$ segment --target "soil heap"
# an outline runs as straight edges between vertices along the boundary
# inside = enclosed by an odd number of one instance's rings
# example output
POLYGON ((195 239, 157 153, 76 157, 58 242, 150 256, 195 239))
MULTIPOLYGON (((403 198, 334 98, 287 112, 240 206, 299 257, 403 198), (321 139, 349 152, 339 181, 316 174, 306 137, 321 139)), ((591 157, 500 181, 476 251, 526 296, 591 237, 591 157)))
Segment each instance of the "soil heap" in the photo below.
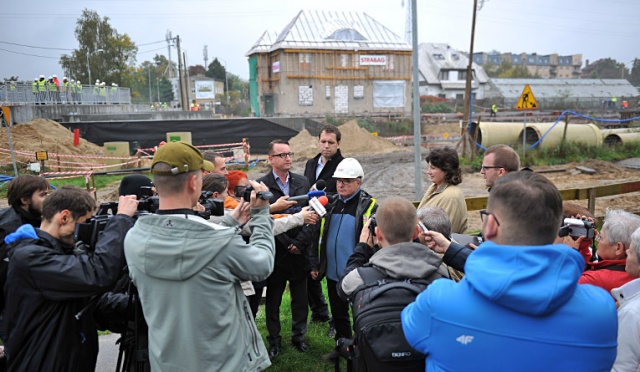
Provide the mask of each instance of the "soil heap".
MULTIPOLYGON (((31 122, 15 125, 10 128, 11 139, 15 151, 23 151, 32 153, 28 155, 16 155, 16 161, 22 163, 35 162, 35 151, 47 151, 49 154, 49 160, 51 167, 57 160, 54 154, 76 155, 80 156, 93 155, 102 155, 102 148, 81 138, 79 147, 73 146, 73 133, 66 128, 54 121, 46 119, 36 119, 31 122)), ((0 163, 7 164, 11 162, 11 158, 8 151, 9 147, 7 137, 6 128, 0 131, 0 148, 8 150, 0 153, 0 163)), ((96 164, 101 162, 97 159, 89 159, 74 157, 64 157, 59 160, 63 161, 96 164)), ((77 167, 83 166, 80 164, 70 164, 77 167)))
MULTIPOLYGON (((342 153, 344 157, 350 157, 358 155, 371 154, 380 154, 401 151, 406 151, 406 149, 399 147, 387 140, 373 135, 365 129, 358 126, 357 120, 351 120, 339 126, 342 137, 340 147, 342 153)), ((303 130, 297 135, 289 140, 292 151, 296 154, 295 161, 303 161, 312 158, 318 154, 317 137, 311 136, 307 130, 303 130)))

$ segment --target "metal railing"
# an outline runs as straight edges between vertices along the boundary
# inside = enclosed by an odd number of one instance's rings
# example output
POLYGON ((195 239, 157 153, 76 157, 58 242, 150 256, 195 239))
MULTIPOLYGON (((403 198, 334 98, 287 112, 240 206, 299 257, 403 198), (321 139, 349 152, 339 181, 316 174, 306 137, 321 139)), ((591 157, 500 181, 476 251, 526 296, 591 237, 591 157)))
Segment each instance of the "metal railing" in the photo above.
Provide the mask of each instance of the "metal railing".
POLYGON ((67 86, 53 87, 45 83, 45 85, 17 84, 6 83, 0 86, 0 103, 13 106, 18 105, 40 105, 63 104, 81 104, 85 105, 102 104, 131 104, 131 99, 130 88, 107 86, 102 87, 87 85, 82 85, 82 87, 72 86, 67 86))

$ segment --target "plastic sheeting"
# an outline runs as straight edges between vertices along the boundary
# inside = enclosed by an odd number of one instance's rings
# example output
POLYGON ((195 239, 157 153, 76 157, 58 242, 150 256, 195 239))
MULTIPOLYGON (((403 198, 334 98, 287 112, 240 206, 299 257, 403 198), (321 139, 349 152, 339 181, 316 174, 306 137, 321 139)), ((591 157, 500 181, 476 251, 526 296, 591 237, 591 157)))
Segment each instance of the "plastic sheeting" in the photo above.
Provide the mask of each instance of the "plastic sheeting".
POLYGON ((373 92, 374 108, 404 107, 405 97, 404 98, 405 88, 405 81, 373 81, 373 92))
POLYGON ((193 145, 206 145, 242 142, 242 138, 247 138, 251 146, 251 153, 266 154, 269 143, 275 139, 287 140, 299 133, 295 130, 285 127, 264 119, 256 118, 242 118, 244 119, 193 120, 147 121, 113 122, 66 123, 60 123, 71 130, 79 128, 82 138, 100 146, 107 142, 129 142, 132 151, 138 148, 149 148, 157 145, 162 141, 166 141, 166 132, 191 132, 193 145))

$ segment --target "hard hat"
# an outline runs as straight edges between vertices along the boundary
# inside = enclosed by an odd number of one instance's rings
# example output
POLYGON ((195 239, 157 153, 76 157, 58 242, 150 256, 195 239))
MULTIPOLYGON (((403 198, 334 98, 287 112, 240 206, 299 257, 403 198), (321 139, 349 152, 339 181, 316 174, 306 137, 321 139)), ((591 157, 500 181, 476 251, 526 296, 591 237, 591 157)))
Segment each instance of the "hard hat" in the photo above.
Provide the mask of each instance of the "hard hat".
POLYGON ((104 86, 107 84, 105 82, 100 82, 102 83, 99 85, 104 86))
POLYGON ((48 78, 49 80, 52 79, 52 76, 49 76, 48 78))
POLYGON ((95 83, 98 84, 100 83, 100 80, 98 79, 96 79, 95 83))
POLYGON ((39 78, 45 78, 45 76, 43 75, 39 75, 39 78))
POLYGON ((75 83, 75 80, 71 79, 73 80, 70 80, 70 83, 75 83))
POLYGON ((112 86, 116 86, 116 83, 112 83, 112 86))
POLYGON ((75 82, 78 84, 82 84, 81 83, 79 80, 75 82))
POLYGON ((55 75, 52 75, 53 78, 57 78, 57 75, 53 74, 55 75))
POLYGON ((354 158, 344 158, 338 165, 333 175, 333 178, 363 178, 364 174, 363 169, 360 163, 354 158))
POLYGON ((32 80, 37 81, 38 81, 38 78, 35 78, 32 80))
POLYGON ((67 77, 63 77, 63 80, 68 80, 67 77))

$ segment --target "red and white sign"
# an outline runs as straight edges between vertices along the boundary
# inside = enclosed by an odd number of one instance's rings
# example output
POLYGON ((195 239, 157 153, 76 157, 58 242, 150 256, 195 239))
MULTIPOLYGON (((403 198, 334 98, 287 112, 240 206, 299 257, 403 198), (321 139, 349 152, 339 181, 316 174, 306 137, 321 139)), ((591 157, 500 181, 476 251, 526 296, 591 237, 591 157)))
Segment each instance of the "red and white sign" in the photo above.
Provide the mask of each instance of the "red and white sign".
POLYGON ((280 71, 280 62, 278 61, 274 62, 273 61, 272 68, 272 73, 279 73, 280 71))
POLYGON ((359 58, 359 65, 387 65, 387 56, 385 55, 360 55, 359 58))

